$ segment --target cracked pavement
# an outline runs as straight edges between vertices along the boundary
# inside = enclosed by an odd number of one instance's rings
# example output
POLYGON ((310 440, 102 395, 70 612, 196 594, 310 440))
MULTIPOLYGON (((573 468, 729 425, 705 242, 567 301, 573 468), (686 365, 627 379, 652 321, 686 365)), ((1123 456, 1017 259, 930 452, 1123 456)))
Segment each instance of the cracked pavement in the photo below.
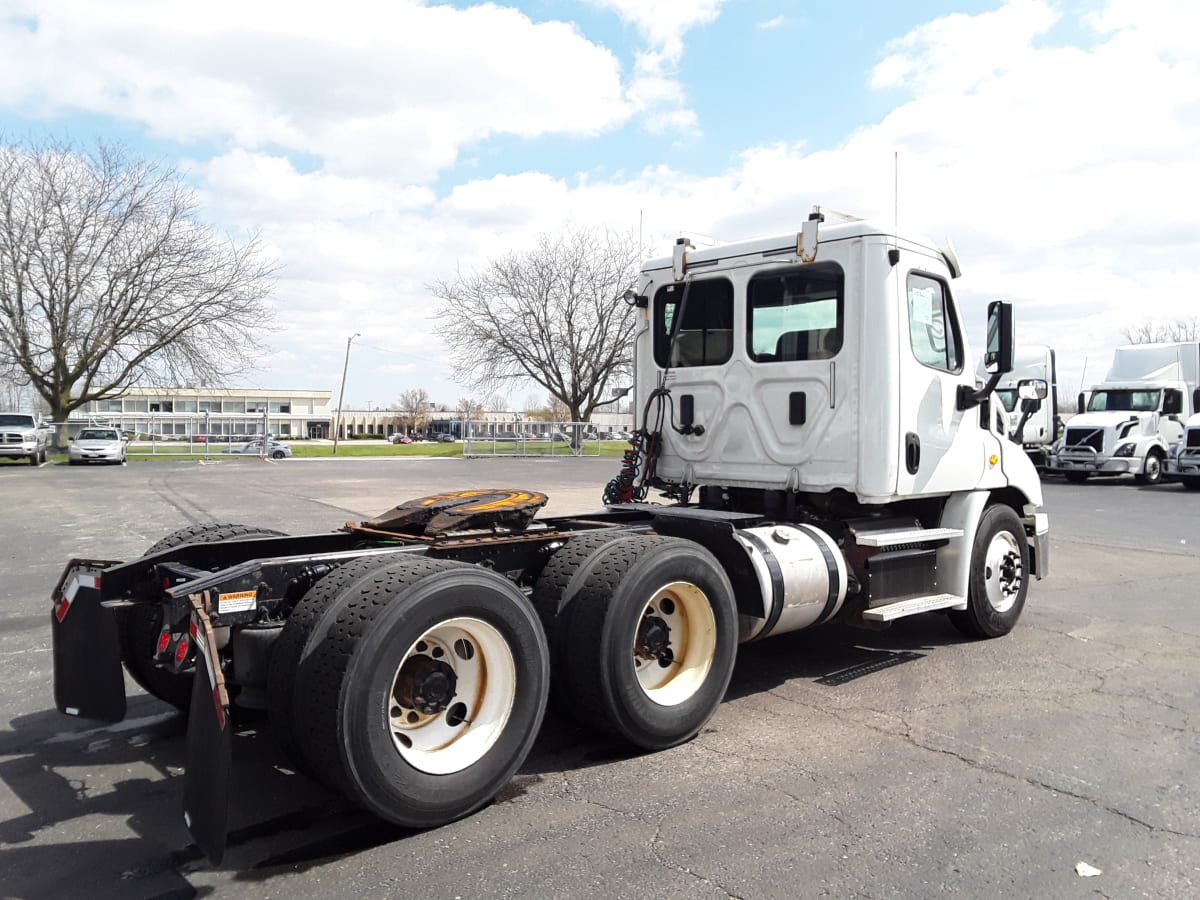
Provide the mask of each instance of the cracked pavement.
POLYGON ((131 686, 129 718, 113 728, 67 719, 52 710, 47 594, 69 556, 129 557, 180 525, 201 521, 240 521, 290 531, 320 531, 436 490, 497 483, 548 492, 550 515, 595 510, 613 461, 321 460, 269 466, 170 464, 81 471, 60 466, 0 469, 8 508, 0 592, 0 693, 7 714, 0 735, 0 895, 24 898, 76 895, 85 883, 89 897, 287 896, 290 900, 333 896, 699 898, 954 896, 1191 898, 1200 894, 1200 699, 1200 496, 1172 485, 1141 489, 1128 482, 1045 485, 1052 535, 1051 577, 1033 585, 1023 618, 1012 635, 993 641, 965 642, 940 614, 909 618, 880 633, 829 626, 743 646, 725 703, 696 740, 662 753, 638 754, 553 712, 522 771, 489 807, 458 823, 420 834, 381 824, 291 771, 265 726, 236 738, 230 849, 218 869, 202 860, 179 820, 184 723, 131 686), (1075 873, 1080 861, 1102 870, 1090 879, 1075 873))

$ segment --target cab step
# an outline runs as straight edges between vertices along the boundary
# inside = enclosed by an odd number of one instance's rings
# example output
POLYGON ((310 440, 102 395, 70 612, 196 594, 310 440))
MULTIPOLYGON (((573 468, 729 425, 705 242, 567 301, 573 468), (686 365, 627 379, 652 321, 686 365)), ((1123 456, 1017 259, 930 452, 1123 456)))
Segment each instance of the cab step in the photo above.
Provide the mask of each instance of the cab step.
POLYGON ((962 529, 940 527, 938 528, 893 528, 854 532, 854 540, 858 546, 883 548, 909 544, 942 541, 962 537, 964 533, 962 529))
POLYGON ((888 622, 904 617, 942 609, 957 609, 962 610, 967 608, 967 599, 947 592, 909 598, 863 611, 862 618, 867 621, 888 622))

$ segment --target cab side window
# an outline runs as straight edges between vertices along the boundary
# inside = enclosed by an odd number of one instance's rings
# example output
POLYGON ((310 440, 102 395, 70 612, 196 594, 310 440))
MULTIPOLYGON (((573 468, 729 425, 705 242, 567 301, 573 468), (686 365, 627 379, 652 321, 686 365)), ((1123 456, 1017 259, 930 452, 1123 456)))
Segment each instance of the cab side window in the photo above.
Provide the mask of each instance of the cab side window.
POLYGON ((907 299, 910 345, 915 358, 924 365, 948 372, 956 373, 962 370, 962 344, 948 292, 940 280, 911 271, 907 280, 907 299))

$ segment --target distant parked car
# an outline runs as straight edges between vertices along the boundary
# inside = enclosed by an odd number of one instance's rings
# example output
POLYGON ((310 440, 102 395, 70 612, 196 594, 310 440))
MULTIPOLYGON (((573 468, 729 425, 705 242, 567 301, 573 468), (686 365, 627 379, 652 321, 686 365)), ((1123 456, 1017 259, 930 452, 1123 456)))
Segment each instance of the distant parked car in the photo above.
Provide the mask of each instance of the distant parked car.
POLYGON ((453 434, 449 433, 440 433, 436 435, 436 442, 448 443, 455 442, 455 438, 453 434))
POLYGON ((396 434, 391 439, 391 443, 398 445, 406 445, 414 443, 414 439, 408 435, 400 434, 396 434))
POLYGON ((274 459, 281 459, 292 456, 292 449, 288 446, 273 440, 269 440, 264 454, 262 440, 253 440, 239 446, 232 446, 221 451, 222 454, 251 455, 255 456, 264 455, 274 459))
POLYGON ((68 449, 68 465, 76 465, 88 462, 104 462, 118 464, 125 463, 127 443, 118 429, 106 427, 84 427, 70 441, 68 449))

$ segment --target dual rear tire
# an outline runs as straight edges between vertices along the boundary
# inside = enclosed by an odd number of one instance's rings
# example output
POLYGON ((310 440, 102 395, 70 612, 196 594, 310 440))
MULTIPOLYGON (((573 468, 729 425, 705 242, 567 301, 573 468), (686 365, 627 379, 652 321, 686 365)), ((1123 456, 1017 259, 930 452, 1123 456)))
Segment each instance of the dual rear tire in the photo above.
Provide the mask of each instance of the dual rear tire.
POLYGON ((512 778, 534 744, 545 710, 549 685, 549 658, 543 631, 525 596, 505 578, 480 567, 400 554, 376 566, 362 559, 343 566, 312 588, 285 625, 270 662, 269 703, 274 728, 299 767, 382 819, 407 827, 426 828, 448 823, 484 806, 512 778))

